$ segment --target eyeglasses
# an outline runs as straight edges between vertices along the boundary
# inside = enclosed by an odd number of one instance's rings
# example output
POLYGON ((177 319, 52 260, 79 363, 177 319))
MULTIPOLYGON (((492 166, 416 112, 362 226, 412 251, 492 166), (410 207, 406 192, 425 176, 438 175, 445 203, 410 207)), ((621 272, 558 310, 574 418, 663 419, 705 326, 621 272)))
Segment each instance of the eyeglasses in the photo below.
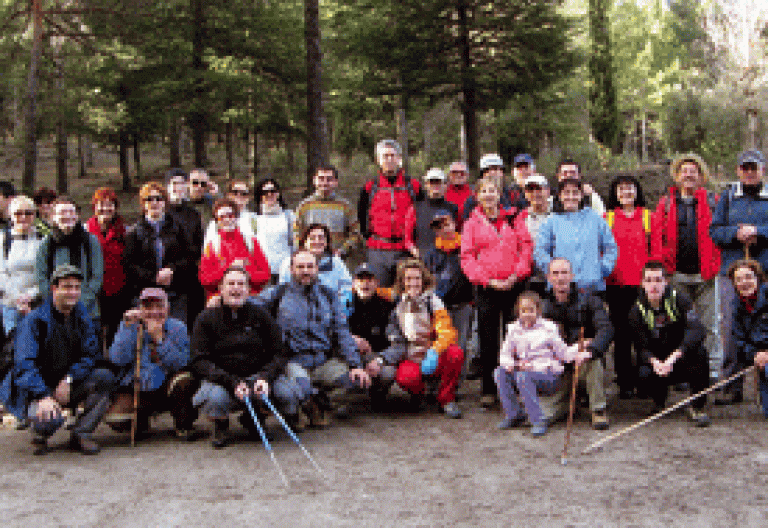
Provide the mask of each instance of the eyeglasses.
POLYGON ((230 194, 238 196, 247 196, 251 193, 247 190, 239 189, 233 189, 229 191, 229 195, 230 194))
POLYGON ((165 201, 163 197, 158 195, 151 195, 144 199, 145 202, 163 202, 165 201))
POLYGON ((196 186, 203 186, 201 187, 207 186, 207 184, 208 182, 204 180, 190 180, 191 185, 196 186))
POLYGON ((532 191, 539 190, 543 189, 543 187, 539 185, 535 184, 531 184, 527 185, 523 188, 527 191, 532 191))
POLYGON ((233 219, 237 217, 236 213, 231 212, 227 212, 229 213, 223 213, 217 216, 218 221, 219 220, 226 219, 233 219))
POLYGON ((27 210, 20 210, 13 212, 14 216, 30 216, 30 217, 35 215, 35 211, 27 210))
POLYGON ((759 169, 759 164, 750 162, 751 163, 745 163, 740 166, 741 170, 744 171, 755 171, 759 169))
POLYGON ((266 188, 262 189, 262 194, 279 194, 279 191, 275 188, 266 188))

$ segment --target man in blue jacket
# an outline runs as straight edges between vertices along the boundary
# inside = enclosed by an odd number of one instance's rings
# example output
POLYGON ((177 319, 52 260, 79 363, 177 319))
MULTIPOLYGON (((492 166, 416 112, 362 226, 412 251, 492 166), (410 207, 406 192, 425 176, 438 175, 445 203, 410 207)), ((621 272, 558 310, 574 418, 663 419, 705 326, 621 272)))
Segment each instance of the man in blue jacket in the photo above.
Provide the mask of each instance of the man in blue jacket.
MULTIPOLYGON (((722 375, 725 379, 745 366, 737 357, 736 350, 731 334, 732 322, 736 297, 732 284, 726 277, 727 271, 732 263, 739 259, 745 258, 747 248, 751 257, 759 262, 764 270, 768 264, 768 188, 763 181, 766 161, 764 156, 759 150, 748 150, 741 153, 737 160, 737 173, 739 181, 731 184, 723 191, 715 209, 710 227, 710 235, 713 241, 721 250, 721 266, 720 273, 716 280, 716 293, 719 298, 716 302, 718 310, 717 318, 719 322, 721 335, 724 336, 722 375)), ((724 396, 718 399, 715 403, 740 403, 743 399, 743 379, 741 378, 724 390, 724 396)))
POLYGON ((96 367, 100 351, 97 330, 80 299, 83 276, 80 269, 68 264, 58 265, 51 276, 51 294, 42 305, 34 310, 19 324, 15 350, 14 366, 0 387, 0 399, 18 419, 31 419, 33 442, 36 446, 35 455, 48 453, 48 439, 65 423, 64 409, 82 409, 73 424, 70 445, 84 454, 97 454, 101 448, 90 436, 109 408, 109 396, 116 379, 110 370, 96 367))

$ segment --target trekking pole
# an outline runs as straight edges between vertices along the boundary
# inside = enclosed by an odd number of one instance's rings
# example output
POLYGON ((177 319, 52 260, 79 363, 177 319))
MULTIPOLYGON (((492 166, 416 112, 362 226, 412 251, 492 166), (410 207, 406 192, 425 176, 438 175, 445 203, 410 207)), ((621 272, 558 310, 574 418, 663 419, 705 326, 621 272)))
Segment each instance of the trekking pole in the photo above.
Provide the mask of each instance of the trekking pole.
POLYGON ((302 451, 318 472, 324 476, 326 475, 323 471, 300 441, 297 434, 292 430, 283 417, 277 410, 269 399, 266 394, 261 394, 262 399, 278 421, 283 427, 288 435, 289 435, 302 451))
POLYGON ((131 447, 135 447, 135 440, 138 422, 138 411, 141 387, 141 361, 143 340, 144 326, 139 321, 137 330, 136 357, 135 368, 133 382, 133 409, 131 425, 131 433, 130 437, 131 443, 131 447))
POLYGON ((582 451, 582 454, 587 454, 601 447, 606 443, 626 434, 642 426, 652 422, 663 416, 664 416, 689 403, 697 398, 705 395, 735 380, 751 371, 755 366, 751 365, 727 378, 716 383, 708 388, 688 397, 673 405, 649 417, 627 427, 611 435, 605 437, 595 442, 582 451))
POLYGON ((289 482, 275 456, 272 447, 254 410, 252 404, 250 397, 246 397, 244 400, 247 407, 256 426, 266 451, 269 453, 270 457, 278 472, 285 486, 289 488, 289 482))
MULTIPOLYGON (((563 449, 561 456, 561 465, 567 465, 567 454, 569 443, 573 422, 573 418, 575 410, 575 404, 579 375, 579 364, 574 362, 574 371, 571 386, 571 390, 569 406, 569 412, 566 426, 566 430, 563 449)), ((582 351, 584 336, 584 328, 583 325, 580 329, 579 344, 579 351, 582 351)))

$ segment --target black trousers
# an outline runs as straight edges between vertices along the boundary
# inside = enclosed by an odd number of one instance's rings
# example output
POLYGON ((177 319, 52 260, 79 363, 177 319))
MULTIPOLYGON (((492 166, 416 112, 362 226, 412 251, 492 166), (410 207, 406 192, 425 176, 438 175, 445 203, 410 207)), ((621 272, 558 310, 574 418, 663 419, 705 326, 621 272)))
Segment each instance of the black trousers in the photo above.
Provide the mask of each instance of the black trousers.
POLYGON ((478 287, 476 293, 476 302, 478 317, 479 358, 481 363, 482 395, 497 395, 497 390, 492 374, 499 363, 499 353, 502 342, 501 337, 502 326, 511 321, 514 315, 514 308, 517 298, 524 288, 524 284, 517 284, 508 291, 502 291, 487 287, 478 287))
MULTIPOLYGON (((639 383, 653 400, 657 406, 664 406, 667 398, 669 385, 684 383, 688 383, 692 394, 699 392, 707 388, 709 383, 709 372, 706 348, 702 344, 683 350, 683 355, 674 365, 672 371, 668 376, 660 377, 654 372, 651 365, 643 365, 638 369, 639 383)), ((706 403, 706 396, 702 396, 691 403, 692 407, 699 409, 703 408, 706 403)))
POLYGON ((637 381, 637 371, 633 364, 632 351, 631 328, 627 317, 637 298, 638 290, 636 286, 620 286, 608 285, 606 289, 606 296, 611 322, 614 328, 614 362, 618 388, 622 391, 635 389, 637 381))

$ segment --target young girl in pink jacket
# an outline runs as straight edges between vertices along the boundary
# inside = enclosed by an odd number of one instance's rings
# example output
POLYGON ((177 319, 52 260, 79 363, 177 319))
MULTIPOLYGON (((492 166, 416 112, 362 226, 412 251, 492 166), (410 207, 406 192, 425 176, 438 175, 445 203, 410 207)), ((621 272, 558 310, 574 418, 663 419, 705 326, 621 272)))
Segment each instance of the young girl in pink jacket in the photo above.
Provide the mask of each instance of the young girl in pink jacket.
POLYGON ((578 342, 568 347, 561 337, 557 325, 552 321, 541 317, 541 299, 535 292, 527 291, 519 296, 516 305, 517 320, 507 325, 507 334, 500 352, 500 365, 493 373, 505 417, 497 426, 502 429, 511 428, 525 421, 526 415, 532 426, 531 432, 533 436, 543 436, 548 428, 539 402, 539 394, 550 395, 555 393, 560 386, 564 369, 562 364, 573 361, 582 361, 589 356, 589 352, 580 352, 578 342))

